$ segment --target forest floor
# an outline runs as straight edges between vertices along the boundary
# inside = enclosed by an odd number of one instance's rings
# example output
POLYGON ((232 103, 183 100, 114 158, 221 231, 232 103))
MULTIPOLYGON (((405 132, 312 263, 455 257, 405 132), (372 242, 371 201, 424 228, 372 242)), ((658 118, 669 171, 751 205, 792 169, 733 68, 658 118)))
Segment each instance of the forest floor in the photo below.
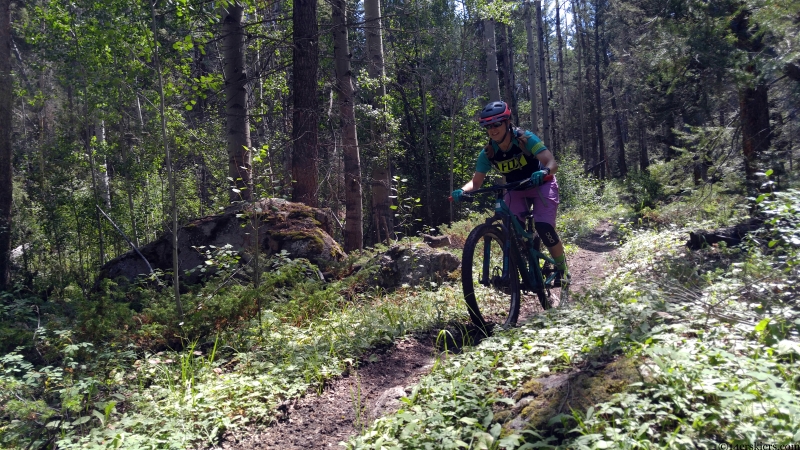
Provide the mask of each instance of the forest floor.
MULTIPOLYGON (((418 381, 431 370, 438 352, 443 350, 437 343, 438 329, 425 334, 405 337, 391 345, 373 349, 364 355, 357 369, 353 369, 327 384, 322 392, 311 391, 304 397, 286 402, 279 407, 280 418, 266 428, 253 426, 225 436, 218 449, 279 449, 286 450, 339 448, 339 444, 364 430, 377 418, 396 411, 400 406, 400 398, 406 396, 418 381)), ((610 271, 609 256, 615 249, 616 238, 611 225, 603 222, 592 233, 576 243, 578 251, 571 254, 569 260, 573 292, 579 292, 601 279, 610 271)), ((526 311, 523 307, 520 323, 526 319, 526 311)), ((448 332, 458 335, 457 326, 448 332)), ((457 336, 452 341, 460 342, 457 336)))

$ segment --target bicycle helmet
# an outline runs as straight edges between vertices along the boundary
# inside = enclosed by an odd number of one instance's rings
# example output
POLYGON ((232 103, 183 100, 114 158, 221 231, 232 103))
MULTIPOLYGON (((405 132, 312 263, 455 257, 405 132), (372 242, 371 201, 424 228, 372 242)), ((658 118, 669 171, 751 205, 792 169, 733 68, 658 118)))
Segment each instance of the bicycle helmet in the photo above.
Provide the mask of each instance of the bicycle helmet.
POLYGON ((511 111, 506 103, 502 101, 496 101, 488 104, 480 111, 479 123, 483 128, 484 126, 510 119, 511 115, 511 111))

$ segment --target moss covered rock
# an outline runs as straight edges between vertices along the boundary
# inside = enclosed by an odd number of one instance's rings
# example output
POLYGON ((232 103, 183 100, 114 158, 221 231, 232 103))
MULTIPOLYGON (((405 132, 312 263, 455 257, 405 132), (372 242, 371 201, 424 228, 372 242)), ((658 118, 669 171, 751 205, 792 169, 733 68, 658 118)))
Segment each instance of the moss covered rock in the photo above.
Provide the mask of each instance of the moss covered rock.
MULTIPOLYGON (((178 231, 178 249, 179 265, 182 272, 189 270, 204 264, 207 257, 198 248, 221 248, 227 245, 244 261, 249 261, 256 249, 267 256, 285 251, 293 258, 305 258, 319 266, 344 258, 344 252, 331 235, 332 219, 325 211, 281 199, 262 199, 254 203, 234 205, 224 210, 221 214, 208 216, 191 221, 178 231)), ((104 264, 99 279, 105 278, 134 280, 137 276, 149 274, 149 269, 143 259, 132 250, 104 264)), ((140 251, 153 268, 168 272, 172 272, 172 234, 168 231, 156 240, 141 247, 140 251)), ((187 276, 182 273, 182 279, 190 283, 198 281, 201 273, 196 272, 187 276)))

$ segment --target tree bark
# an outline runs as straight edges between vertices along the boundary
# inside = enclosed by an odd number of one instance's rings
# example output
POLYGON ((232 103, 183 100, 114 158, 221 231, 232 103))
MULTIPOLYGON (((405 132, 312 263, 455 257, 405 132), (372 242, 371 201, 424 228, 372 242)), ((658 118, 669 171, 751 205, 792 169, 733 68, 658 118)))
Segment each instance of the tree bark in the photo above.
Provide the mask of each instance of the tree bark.
POLYGON ((510 62, 511 56, 507 29, 511 28, 503 23, 498 23, 496 26, 498 38, 497 41, 497 56, 498 76, 502 98, 511 108, 512 114, 511 121, 517 124, 517 118, 513 100, 513 80, 511 64, 510 62))
POLYGON ((601 94, 600 59, 601 42, 600 35, 600 28, 602 23, 601 0, 597 0, 595 4, 596 17, 595 18, 595 59, 594 63, 595 75, 595 118, 599 151, 598 159, 599 167, 599 177, 604 180, 606 176, 607 161, 603 129, 601 94))
MULTIPOLYGON (((377 166, 373 169, 372 212, 373 218, 377 218, 376 225, 376 234, 377 242, 383 242, 381 230, 386 230, 384 236, 387 244, 391 238, 388 231, 393 229, 393 217, 389 207, 391 160, 389 148, 383 143, 384 122, 381 118, 380 121, 373 120, 370 125, 372 133, 371 140, 374 145, 379 146, 375 154, 380 154, 380 146, 385 148, 385 168, 380 170, 377 166), (382 198, 377 198, 378 194, 382 198)), ((386 86, 384 82, 385 74, 385 66, 382 36, 382 25, 380 0, 364 0, 365 25, 368 59, 367 69, 369 76, 380 80, 376 96, 373 99, 372 105, 376 110, 385 111, 386 86)))
POLYGON ((292 132, 293 148, 291 170, 294 185, 292 191, 293 200, 314 207, 318 204, 317 195, 318 119, 317 115, 318 103, 317 93, 318 45, 317 0, 294 0, 293 5, 293 46, 292 87, 293 99, 292 132))
POLYGON ((547 88, 545 60, 544 45, 544 31, 542 19, 542 5, 540 0, 535 1, 536 6, 537 26, 539 54, 539 72, 540 90, 542 98, 542 113, 541 113, 543 125, 542 133, 541 137, 547 147, 553 146, 551 131, 549 112, 549 102, 547 88))
POLYGON ((103 119, 95 119, 95 138, 96 148, 100 150, 97 155, 100 162, 97 163, 99 188, 99 193, 104 205, 107 210, 111 210, 111 198, 109 173, 107 160, 105 152, 106 138, 105 124, 103 119))
POLYGON ((0 290, 5 290, 9 285, 9 269, 11 245, 12 216, 11 212, 13 203, 12 199, 13 183, 11 133, 13 98, 13 84, 11 74, 11 37, 10 14, 10 0, 0 0, 0 124, 4 124, 0 128, 0 290))
POLYGON ((577 95, 579 106, 580 145, 579 154, 582 159, 586 159, 587 153, 586 147, 585 126, 584 120, 585 116, 584 97, 582 60, 583 38, 579 5, 578 0, 573 0, 573 18, 576 36, 575 43, 577 54, 577 95))
POLYGON ((557 37, 558 59, 558 76, 559 104, 557 110, 559 121, 557 129, 559 130, 558 143, 558 148, 560 149, 564 148, 565 140, 564 126, 566 108, 565 91, 564 63, 563 50, 563 44, 561 28, 560 8, 560 4, 558 0, 555 1, 556 15, 556 29, 557 37))
POLYGON ((171 207, 172 231, 171 236, 173 280, 173 293, 177 311, 180 318, 183 317, 182 303, 180 297, 180 268, 178 256, 178 232, 179 234, 176 195, 175 177, 167 137, 167 132, 165 112, 165 101, 163 81, 163 76, 161 70, 159 55, 158 37, 156 26, 155 3, 151 4, 153 34, 154 42, 154 58, 155 68, 158 73, 159 91, 160 102, 159 107, 161 122, 162 141, 165 152, 165 163, 167 167, 169 188, 171 207))
POLYGON ((531 125, 531 130, 534 134, 539 135, 538 114, 538 102, 536 86, 536 59, 534 50, 533 21, 533 12, 531 2, 527 1, 525 5, 526 9, 525 21, 527 38, 527 58, 528 70, 529 98, 531 105, 531 111, 530 115, 531 125))
POLYGON ((487 70, 487 90, 490 102, 501 100, 498 71, 497 58, 497 53, 495 37, 495 23, 493 19, 486 19, 483 21, 484 27, 484 47, 486 59, 487 70))
POLYGON ((234 180, 232 189, 230 193, 230 201, 250 201, 252 197, 252 169, 251 140, 249 122, 249 112, 247 102, 247 77, 244 61, 245 47, 243 21, 244 7, 238 3, 232 3, 223 9, 223 58, 225 82, 228 167, 228 176, 234 180))
POLYGON ((757 183, 758 162, 763 152, 769 148, 771 141, 771 134, 770 129, 767 84, 760 82, 753 86, 748 86, 742 89, 740 96, 740 112, 742 131, 742 144, 745 166, 745 174, 748 184, 752 191, 757 183))
POLYGON ((354 109, 354 91, 351 74, 350 55, 348 40, 348 29, 346 23, 346 5, 345 0, 332 0, 333 38, 337 96, 339 101, 340 117, 342 128, 342 141, 344 165, 345 185, 346 220, 344 230, 344 247, 346 252, 363 249, 363 227, 362 194, 360 159, 354 109))
POLYGON ((639 128, 639 154, 640 170, 644 172, 644 171, 648 170, 650 164, 647 146, 646 139, 646 128, 643 123, 640 123, 639 128))
POLYGON ((421 98, 422 114, 423 141, 424 149, 425 177, 426 183, 425 192, 426 198, 425 202, 427 223, 432 224, 431 186, 430 171, 431 164, 429 135, 428 134, 427 111, 427 93, 425 89, 424 78, 423 74, 418 74, 419 78, 419 94, 421 98))

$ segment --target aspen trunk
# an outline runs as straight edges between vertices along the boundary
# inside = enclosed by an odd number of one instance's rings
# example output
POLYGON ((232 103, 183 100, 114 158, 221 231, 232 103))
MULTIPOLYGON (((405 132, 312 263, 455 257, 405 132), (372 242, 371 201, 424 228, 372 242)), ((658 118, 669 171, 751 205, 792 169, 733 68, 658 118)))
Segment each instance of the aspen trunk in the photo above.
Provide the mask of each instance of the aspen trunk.
POLYGON ((362 194, 360 159, 354 109, 354 91, 351 74, 350 55, 348 40, 348 29, 346 23, 346 5, 345 0, 332 0, 333 34, 337 97, 338 97, 342 130, 342 145, 344 164, 345 185, 346 221, 344 231, 344 250, 348 252, 363 249, 363 227, 362 194))
POLYGON ((484 47, 486 59, 487 73, 487 90, 490 101, 497 101, 501 100, 498 72, 496 43, 495 38, 495 23, 493 19, 486 19, 483 21, 484 27, 484 47))
POLYGON ((231 3, 223 11, 223 50, 226 104, 227 148, 228 158, 228 176, 234 180, 232 189, 230 193, 230 201, 250 201, 252 197, 252 171, 251 140, 249 122, 249 112, 247 102, 247 76, 244 63, 244 37, 243 19, 244 7, 237 3, 231 3))
POLYGON ((533 9, 529 0, 525 5, 526 6, 525 15, 525 20, 527 39, 527 58, 528 72, 529 98, 531 105, 530 119, 531 121, 531 130, 534 134, 539 135, 538 102, 536 87, 536 59, 534 51, 533 20, 533 9))
POLYGON ((111 209, 111 203, 110 182, 108 170, 108 166, 105 151, 106 137, 104 120, 100 119, 96 119, 95 124, 95 132, 96 146, 100 151, 96 158, 100 161, 97 165, 98 171, 99 193, 107 211, 111 209))

